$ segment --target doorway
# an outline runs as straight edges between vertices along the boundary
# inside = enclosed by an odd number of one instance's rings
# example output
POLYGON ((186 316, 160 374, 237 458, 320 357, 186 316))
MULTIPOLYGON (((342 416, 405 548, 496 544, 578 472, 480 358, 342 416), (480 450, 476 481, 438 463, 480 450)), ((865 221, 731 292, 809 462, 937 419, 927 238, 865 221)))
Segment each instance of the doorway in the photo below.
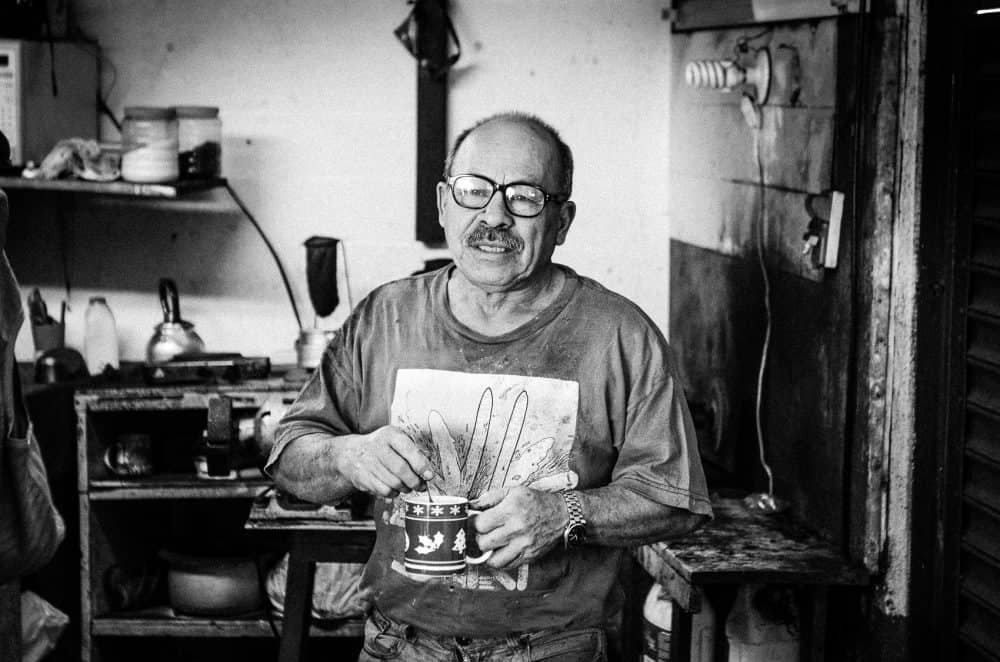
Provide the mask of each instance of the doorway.
POLYGON ((928 69, 925 114, 924 198, 920 243, 921 283, 918 301, 917 463, 915 471, 912 650, 936 650, 935 659, 963 661, 1000 660, 1000 2, 932 3, 928 19, 928 69))

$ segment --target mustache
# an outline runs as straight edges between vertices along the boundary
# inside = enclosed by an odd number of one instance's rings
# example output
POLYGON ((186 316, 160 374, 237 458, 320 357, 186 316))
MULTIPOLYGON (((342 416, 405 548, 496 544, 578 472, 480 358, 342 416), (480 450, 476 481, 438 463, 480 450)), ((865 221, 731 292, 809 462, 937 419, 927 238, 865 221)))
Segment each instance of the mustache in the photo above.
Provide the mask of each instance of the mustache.
POLYGON ((479 226, 472 231, 466 238, 466 245, 471 245, 481 243, 498 244, 506 248, 513 250, 520 250, 523 246, 522 241, 505 228, 497 228, 486 226, 479 226))

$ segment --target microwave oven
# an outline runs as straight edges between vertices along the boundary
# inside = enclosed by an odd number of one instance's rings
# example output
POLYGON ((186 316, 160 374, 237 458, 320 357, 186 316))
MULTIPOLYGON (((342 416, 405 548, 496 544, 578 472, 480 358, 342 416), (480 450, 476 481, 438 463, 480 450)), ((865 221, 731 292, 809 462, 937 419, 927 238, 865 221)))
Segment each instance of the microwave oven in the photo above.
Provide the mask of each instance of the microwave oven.
POLYGON ((95 44, 65 41, 41 41, 0 38, 0 129, 10 144, 12 165, 20 167, 31 161, 39 164, 60 139, 74 137, 96 139, 98 132, 98 90, 99 83, 98 48, 95 44))

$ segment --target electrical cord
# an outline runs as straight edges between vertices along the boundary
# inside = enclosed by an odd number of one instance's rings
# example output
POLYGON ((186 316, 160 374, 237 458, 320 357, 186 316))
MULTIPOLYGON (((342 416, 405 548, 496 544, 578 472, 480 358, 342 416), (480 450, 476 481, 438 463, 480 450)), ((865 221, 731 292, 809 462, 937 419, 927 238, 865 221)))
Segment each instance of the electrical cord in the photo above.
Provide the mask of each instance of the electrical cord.
POLYGON ((299 329, 303 328, 300 315, 295 300, 289 281, 281 261, 276 251, 256 219, 237 194, 227 180, 224 187, 245 216, 249 219, 251 223, 257 231, 271 255, 278 269, 299 329))
POLYGON ((116 86, 118 78, 118 71, 113 61, 103 54, 96 39, 82 32, 77 30, 79 36, 86 45, 86 47, 78 42, 71 42, 75 47, 95 59, 99 67, 103 64, 107 65, 112 79, 106 90, 98 89, 97 100, 97 107, 99 112, 106 116, 120 134, 122 130, 121 123, 107 103, 107 99, 116 86), (90 45, 94 50, 89 50, 90 45))
POLYGON ((344 274, 344 278, 349 310, 353 310, 354 308, 350 284, 347 262, 345 243, 342 239, 339 243, 341 251, 344 274))
POLYGON ((758 174, 759 202, 759 212, 756 225, 756 239, 758 260, 764 285, 765 323, 765 334, 757 380, 755 419, 760 463, 767 476, 768 482, 768 495, 773 501, 774 489, 773 473, 766 459, 762 422, 762 409, 764 378, 771 339, 772 319, 770 283, 764 257, 764 228, 766 212, 764 167, 761 151, 761 126, 752 127, 754 138, 754 153, 758 174))
POLYGON ((742 54, 748 51, 750 42, 757 40, 773 32, 774 28, 772 27, 768 27, 753 35, 744 34, 739 37, 734 48, 737 59, 742 54))

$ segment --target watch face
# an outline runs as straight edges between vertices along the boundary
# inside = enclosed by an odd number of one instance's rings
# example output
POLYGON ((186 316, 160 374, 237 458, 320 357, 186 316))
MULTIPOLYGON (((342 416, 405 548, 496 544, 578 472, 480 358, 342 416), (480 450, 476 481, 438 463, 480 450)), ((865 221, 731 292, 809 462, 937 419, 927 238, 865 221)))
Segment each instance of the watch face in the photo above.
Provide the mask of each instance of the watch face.
POLYGON ((584 529, 583 525, 578 524, 569 528, 569 529, 566 533, 566 543, 568 547, 578 546, 583 543, 584 529))

